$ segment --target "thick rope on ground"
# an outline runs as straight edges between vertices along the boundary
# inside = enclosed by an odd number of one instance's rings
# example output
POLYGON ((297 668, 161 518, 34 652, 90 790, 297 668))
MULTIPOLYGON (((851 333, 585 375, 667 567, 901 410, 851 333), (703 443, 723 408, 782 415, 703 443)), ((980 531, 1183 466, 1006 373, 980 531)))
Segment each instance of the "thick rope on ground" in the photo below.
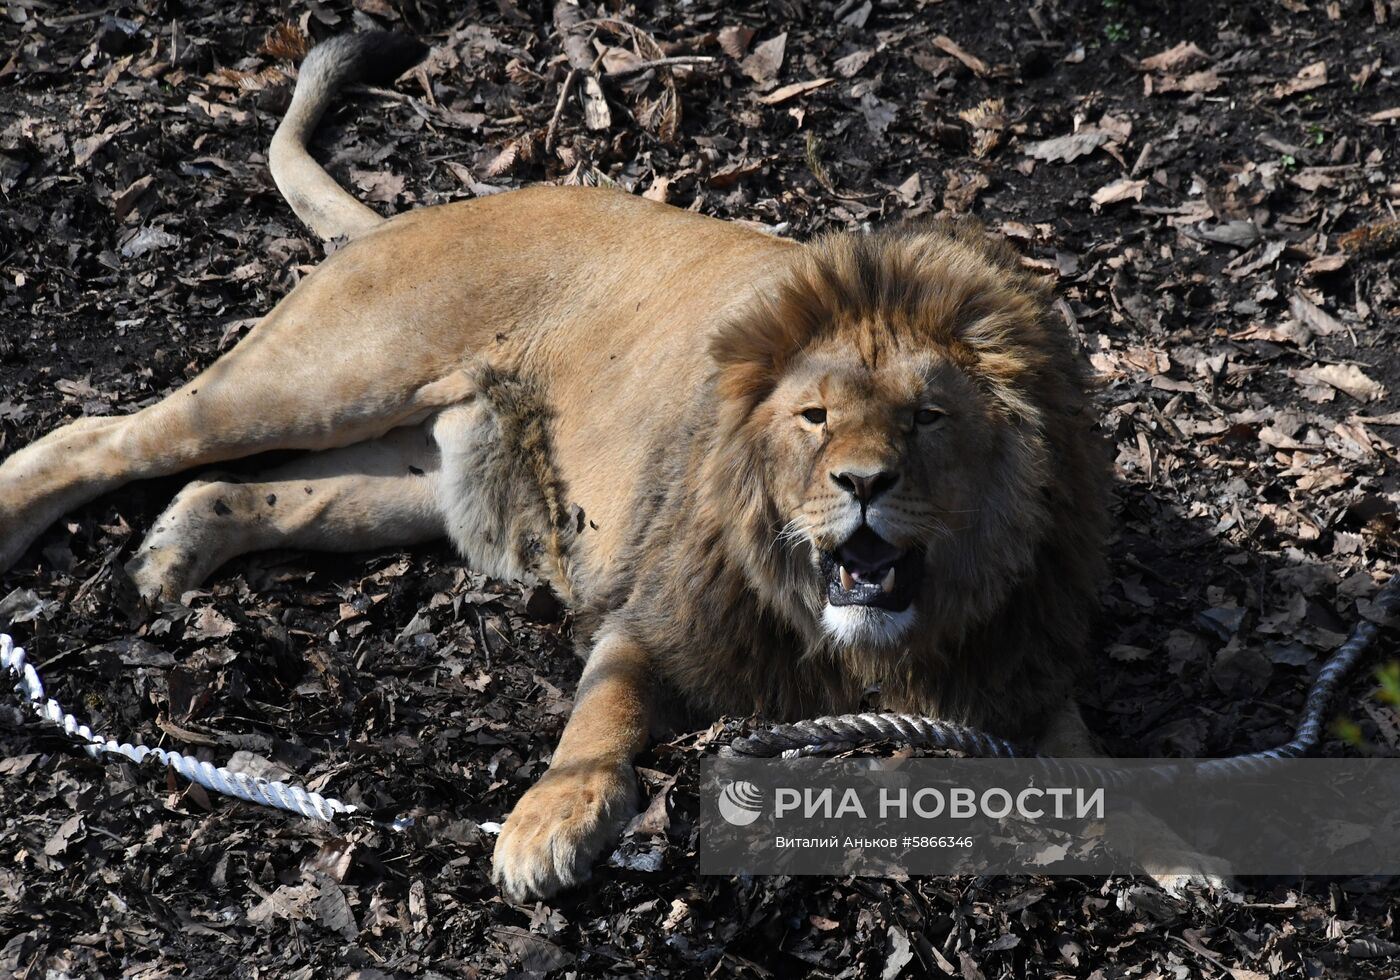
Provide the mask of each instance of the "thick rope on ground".
MULTIPOLYGON (((1036 756, 1012 742, 968 727, 907 714, 862 713, 825 717, 772 727, 734 739, 724 755, 761 758, 819 754, 889 741, 981 758, 1026 758, 1036 756)), ((1371 648, 1381 628, 1364 618, 1321 668, 1310 689, 1293 738, 1285 744, 1264 751, 1205 761, 1195 769, 1196 775, 1243 775, 1280 759, 1303 757, 1315 752, 1342 684, 1348 679, 1371 648)), ((1068 775, 1111 784, 1126 776, 1126 771, 1086 765, 1069 760, 1058 760, 1068 775)), ((1400 573, 1395 574, 1373 599, 1373 607, 1384 615, 1400 614, 1400 573)))
MULTIPOLYGON (((212 792, 326 822, 339 816, 367 819, 361 809, 296 785, 251 776, 168 750, 117 742, 91 731, 46 694, 38 672, 8 634, 0 633, 0 668, 14 679, 14 689, 21 703, 41 721, 80 743, 92 757, 116 756, 140 764, 153 759, 175 770, 178 774, 212 792)), ((731 756, 766 757, 822 754, 887 740, 981 758, 1025 758, 1034 756, 1008 740, 968 727, 921 716, 890 713, 861 713, 826 717, 776 726, 735 739, 722 753, 731 756)), ((1206 761, 1197 768, 1196 775, 1242 776, 1276 760, 1306 756, 1315 751, 1341 686, 1368 653, 1380 630, 1371 620, 1362 620, 1319 672, 1310 689, 1292 740, 1265 751, 1206 761)), ((1074 760, 1055 760, 1069 777, 1112 785, 1128 777, 1128 771, 1083 764, 1074 760)), ((1400 577, 1397 573, 1376 595, 1372 606, 1383 615, 1400 615, 1400 577)), ((413 821, 402 819, 387 826, 397 830, 406 829, 413 821)))
MULTIPOLYGON (((0 632, 0 668, 14 678, 14 689, 22 705, 46 725, 60 730, 77 742, 93 757, 115 756, 139 764, 152 760, 169 767, 186 779, 212 792, 268 807, 284 810, 314 820, 331 821, 340 816, 364 818, 363 810, 293 784, 268 780, 216 766, 183 754, 163 749, 117 742, 94 732, 63 709, 57 701, 47 697, 39 674, 27 660, 25 650, 15 645, 11 636, 0 632)), ((399 830, 407 824, 392 825, 399 830)))

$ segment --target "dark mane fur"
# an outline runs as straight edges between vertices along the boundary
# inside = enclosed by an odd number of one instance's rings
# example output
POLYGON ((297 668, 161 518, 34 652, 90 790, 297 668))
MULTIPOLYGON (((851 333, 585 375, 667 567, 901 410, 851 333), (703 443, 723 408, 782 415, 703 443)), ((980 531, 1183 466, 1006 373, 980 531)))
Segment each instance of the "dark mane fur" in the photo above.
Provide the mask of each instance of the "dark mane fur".
POLYGON ((713 421, 692 431, 687 445, 660 451, 655 493, 635 534, 625 598, 615 595, 625 626, 658 657, 661 672, 701 713, 758 711, 769 716, 792 717, 853 709, 868 685, 879 684, 884 704, 985 726, 1013 737, 1031 731, 1070 691, 1083 658, 1101 567, 1108 470, 1089 429, 1087 371, 1064 327, 1051 316, 1046 286, 1022 269, 1015 251, 970 224, 939 224, 867 235, 832 234, 799 251, 783 284, 719 332, 711 346, 715 367, 710 385, 698 394, 690 417, 713 421), (811 584, 811 556, 774 543, 783 521, 768 490, 769 466, 757 416, 789 364, 804 348, 834 337, 858 346, 868 358, 895 340, 935 347, 984 390, 1001 420, 1011 505, 961 540, 938 573, 940 604, 928 619, 941 626, 892 656, 835 650, 818 627, 820 598, 811 584))

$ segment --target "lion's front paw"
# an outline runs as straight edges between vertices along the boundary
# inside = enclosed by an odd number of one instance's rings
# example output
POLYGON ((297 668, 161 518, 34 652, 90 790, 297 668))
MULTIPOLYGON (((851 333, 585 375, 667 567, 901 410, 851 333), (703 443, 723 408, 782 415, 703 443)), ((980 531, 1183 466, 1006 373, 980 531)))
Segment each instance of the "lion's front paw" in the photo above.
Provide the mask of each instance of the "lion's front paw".
POLYGON ((508 899, 517 902, 546 897, 587 879, 596 855, 612 840, 636 810, 636 776, 630 764, 616 765, 570 765, 550 769, 519 801, 503 827, 493 854, 493 880, 508 899))
POLYGON ((1203 889, 1213 894, 1223 901, 1237 903, 1245 901, 1240 887, 1226 866, 1222 864, 1211 870, 1204 869, 1190 872, 1151 874, 1152 878, 1161 889, 1176 898, 1185 898, 1192 889, 1203 889))
POLYGON ((1204 889, 1224 901, 1237 903, 1244 900, 1230 864, 1220 858, 1191 851, 1184 847, 1179 850, 1168 848, 1157 849, 1143 861, 1144 868, 1161 889, 1179 899, 1186 898, 1192 889, 1204 889))

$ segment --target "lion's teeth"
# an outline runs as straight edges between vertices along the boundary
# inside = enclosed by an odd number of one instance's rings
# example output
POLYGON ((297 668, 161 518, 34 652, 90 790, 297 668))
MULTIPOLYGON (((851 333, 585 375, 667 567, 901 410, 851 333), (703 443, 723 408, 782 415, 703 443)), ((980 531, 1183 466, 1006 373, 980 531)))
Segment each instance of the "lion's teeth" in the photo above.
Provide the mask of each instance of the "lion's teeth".
POLYGON ((895 567, 891 566, 881 581, 881 588, 883 592, 888 593, 893 592, 895 583, 895 567))
POLYGON ((843 564, 840 568, 840 580, 842 589, 848 591, 854 588, 855 582, 852 576, 843 564))

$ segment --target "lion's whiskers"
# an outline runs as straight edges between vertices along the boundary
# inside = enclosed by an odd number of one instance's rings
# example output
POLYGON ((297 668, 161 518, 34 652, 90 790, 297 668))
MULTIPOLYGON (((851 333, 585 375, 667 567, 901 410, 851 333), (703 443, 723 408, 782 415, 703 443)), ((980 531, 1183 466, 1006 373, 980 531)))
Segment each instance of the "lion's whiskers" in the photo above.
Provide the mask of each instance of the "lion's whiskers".
POLYGON ((791 547, 799 544, 807 538, 809 529, 804 515, 798 515, 789 520, 779 531, 769 543, 768 554, 771 555, 774 549, 780 544, 786 547, 791 547))

